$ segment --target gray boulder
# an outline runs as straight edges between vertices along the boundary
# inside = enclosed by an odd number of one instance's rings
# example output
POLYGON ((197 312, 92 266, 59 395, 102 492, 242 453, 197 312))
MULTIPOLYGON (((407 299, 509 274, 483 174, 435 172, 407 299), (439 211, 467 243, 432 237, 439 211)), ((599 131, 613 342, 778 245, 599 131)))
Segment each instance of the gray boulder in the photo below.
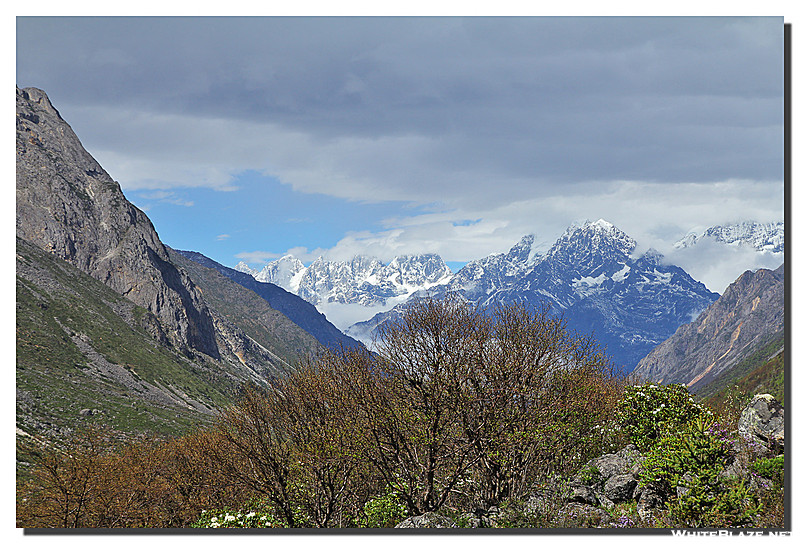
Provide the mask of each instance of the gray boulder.
POLYGON ((531 493, 529 499, 523 508, 524 513, 530 515, 546 515, 554 512, 558 505, 563 504, 565 500, 570 494, 560 485, 555 484, 548 486, 536 487, 531 493))
POLYGON ((575 485, 571 487, 570 492, 567 497, 567 502, 574 502, 586 504, 594 506, 598 505, 600 501, 591 487, 582 485, 575 485))
POLYGON ((664 493, 653 485, 646 485, 638 489, 637 510, 639 517, 643 520, 647 520, 658 510, 664 509, 666 502, 666 497, 664 493))
POLYGON ((644 457, 633 445, 629 445, 615 453, 606 454, 591 460, 580 470, 575 480, 571 482, 569 491, 566 497, 567 502, 573 502, 609 508, 620 502, 630 500, 633 496, 644 457))
POLYGON ((738 423, 738 430, 741 436, 752 438, 767 446, 775 446, 782 451, 784 444, 784 407, 770 394, 760 394, 754 396, 742 413, 738 423))
POLYGON ((630 473, 625 473, 610 477, 606 482, 604 488, 604 494, 608 499, 614 503, 624 502, 632 499, 634 491, 637 485, 637 479, 630 473))
POLYGON ((502 512, 498 506, 492 506, 487 509, 478 508, 474 511, 469 513, 463 518, 468 528, 479 528, 494 527, 496 523, 506 512, 502 512))
POLYGON ((633 445, 629 444, 624 448, 617 452, 612 454, 606 454, 592 460, 587 463, 587 467, 595 467, 600 472, 600 479, 603 483, 613 476, 628 473, 638 474, 641 469, 641 464, 644 457, 633 445))
POLYGON ((738 478, 747 478, 749 474, 747 464, 742 460, 740 456, 736 456, 730 464, 726 465, 724 469, 720 473, 719 477, 723 479, 738 478))
POLYGON ((451 519, 434 512, 427 512, 421 515, 412 517, 405 520, 396 525, 395 528, 404 529, 433 528, 437 529, 448 528, 456 528, 455 522, 451 519))

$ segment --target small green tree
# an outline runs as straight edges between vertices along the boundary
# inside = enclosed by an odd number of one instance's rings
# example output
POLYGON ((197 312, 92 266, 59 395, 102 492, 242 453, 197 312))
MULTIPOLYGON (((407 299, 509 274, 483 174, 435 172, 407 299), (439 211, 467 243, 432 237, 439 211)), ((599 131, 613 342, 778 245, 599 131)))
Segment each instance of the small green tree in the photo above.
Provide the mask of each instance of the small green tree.
POLYGON ((641 481, 658 485, 672 497, 670 508, 673 518, 680 524, 695 527, 707 526, 736 527, 752 522, 760 507, 756 499, 746 488, 746 482, 740 479, 726 480, 720 476, 721 471, 734 458, 733 441, 707 416, 701 416, 671 435, 663 436, 644 461, 641 481))
POLYGON ((619 424, 627 434, 631 442, 642 451, 648 451, 663 438, 674 434, 701 417, 708 417, 712 415, 710 411, 695 401, 684 384, 672 384, 661 386, 651 383, 626 387, 618 409, 619 424))

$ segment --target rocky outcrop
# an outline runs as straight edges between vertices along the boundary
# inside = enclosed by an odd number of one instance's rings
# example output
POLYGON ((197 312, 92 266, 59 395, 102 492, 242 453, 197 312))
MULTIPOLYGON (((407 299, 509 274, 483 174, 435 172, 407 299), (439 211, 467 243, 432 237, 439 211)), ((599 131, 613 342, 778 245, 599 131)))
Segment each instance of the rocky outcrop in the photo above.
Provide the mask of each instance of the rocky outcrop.
POLYGON ((397 524, 394 528, 401 529, 445 529, 456 528, 455 522, 449 518, 434 512, 427 512, 421 515, 412 517, 397 524))
POLYGON ((763 447, 776 448, 782 451, 784 446, 784 407, 770 394, 759 394, 754 397, 743 411, 738 423, 738 429, 740 436, 759 441, 763 447))
POLYGON ((16 200, 17 204, 16 231, 18 236, 63 259, 154 314, 161 325, 151 332, 188 355, 193 349, 215 358, 219 357, 211 315, 191 280, 173 265, 147 216, 125 198, 119 186, 82 146, 78 138, 41 90, 32 88, 16 90, 16 200))
POLYGON ((579 502, 595 506, 611 507, 615 504, 632 500, 638 483, 638 478, 644 457, 633 445, 629 445, 615 453, 603 455, 588 462, 578 473, 577 478, 570 483, 570 492, 567 497, 567 502, 579 502))
POLYGON ((693 322, 679 327, 675 334, 657 347, 639 362, 633 373, 645 380, 660 383, 685 383, 691 391, 696 391, 757 349, 763 340, 769 339, 782 330, 784 325, 784 270, 782 266, 773 271, 762 269, 755 272, 747 271, 728 287, 722 296, 708 308, 693 322))
POLYGON ((212 290, 199 287, 206 277, 180 264, 182 259, 161 242, 147 215, 128 202, 120 188, 86 150, 42 90, 16 88, 17 371, 17 422, 20 427, 39 433, 54 429, 67 431, 74 423, 67 414, 79 415, 88 398, 106 415, 91 417, 122 430, 134 425, 167 433, 182 432, 193 422, 205 421, 234 398, 241 382, 268 383, 288 372, 297 362, 311 357, 320 347, 317 341, 257 295, 218 273, 212 290), (241 307, 219 298, 257 299, 258 303, 246 317, 240 314, 241 307))

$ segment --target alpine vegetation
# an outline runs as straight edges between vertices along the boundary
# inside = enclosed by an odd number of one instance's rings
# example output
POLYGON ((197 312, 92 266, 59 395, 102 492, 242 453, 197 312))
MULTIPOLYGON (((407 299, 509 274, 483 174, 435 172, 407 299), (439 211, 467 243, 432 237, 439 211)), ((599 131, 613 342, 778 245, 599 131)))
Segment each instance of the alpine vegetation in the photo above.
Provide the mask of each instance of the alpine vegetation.
POLYGON ((763 430, 746 408, 736 430, 723 426, 723 419, 695 401, 683 385, 627 384, 612 373, 606 357, 591 338, 575 333, 543 307, 533 313, 520 305, 497 306, 490 313, 453 298, 419 300, 406 310, 401 320, 380 327, 381 349, 377 354, 363 348, 324 353, 267 386, 243 385, 238 401, 220 413, 212 425, 172 440, 138 439, 116 448, 103 430, 88 431, 60 450, 43 451, 32 444, 26 453, 32 461, 29 475, 18 487, 18 524, 25 527, 380 528, 427 527, 723 527, 783 526, 782 407, 768 395, 775 416, 763 430))

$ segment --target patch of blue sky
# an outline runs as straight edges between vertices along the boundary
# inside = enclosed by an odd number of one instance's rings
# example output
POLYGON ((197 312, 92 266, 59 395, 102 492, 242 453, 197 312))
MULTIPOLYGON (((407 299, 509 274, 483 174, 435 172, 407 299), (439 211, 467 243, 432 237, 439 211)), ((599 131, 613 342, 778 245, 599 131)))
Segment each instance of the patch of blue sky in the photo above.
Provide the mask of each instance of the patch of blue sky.
POLYGON ((455 221, 452 222, 453 226, 457 227, 460 226, 471 226, 479 223, 483 220, 479 218, 479 219, 470 220, 470 219, 461 220, 455 221))
POLYGON ((128 190, 125 194, 133 203, 145 211, 153 223, 163 242, 176 249, 197 251, 227 266, 235 266, 241 259, 235 256, 240 253, 263 252, 276 258, 295 247, 304 247, 310 250, 332 247, 349 232, 370 230, 377 231, 383 230, 386 217, 412 216, 423 212, 420 208, 401 202, 366 203, 318 194, 307 194, 295 191, 275 178, 253 171, 246 171, 236 176, 232 184, 237 190, 219 191, 207 188, 171 188, 167 190, 128 190))
POLYGON ((469 262, 465 261, 446 261, 447 266, 448 266, 453 273, 457 272, 462 268, 469 262))

